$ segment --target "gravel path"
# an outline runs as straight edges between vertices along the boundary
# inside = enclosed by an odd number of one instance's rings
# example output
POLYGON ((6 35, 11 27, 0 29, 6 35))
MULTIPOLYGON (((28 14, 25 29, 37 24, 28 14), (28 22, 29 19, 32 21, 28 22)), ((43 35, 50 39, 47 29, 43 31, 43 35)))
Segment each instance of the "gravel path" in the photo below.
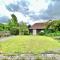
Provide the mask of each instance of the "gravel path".
POLYGON ((4 37, 0 38, 0 42, 2 42, 14 37, 16 36, 10 36, 8 37, 4 37))

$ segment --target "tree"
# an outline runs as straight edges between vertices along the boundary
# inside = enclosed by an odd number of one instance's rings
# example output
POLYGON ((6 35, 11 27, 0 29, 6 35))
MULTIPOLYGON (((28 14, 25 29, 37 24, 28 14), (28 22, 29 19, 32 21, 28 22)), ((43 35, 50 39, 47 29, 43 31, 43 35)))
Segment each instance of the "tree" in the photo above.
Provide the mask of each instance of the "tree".
POLYGON ((27 23, 21 22, 19 26, 20 26, 20 30, 19 28, 20 32, 20 34, 23 35, 28 35, 29 33, 28 26, 25 24, 27 23))
POLYGON ((49 22, 48 23, 47 29, 50 28, 54 29, 56 31, 60 31, 60 20, 53 20, 49 22))
POLYGON ((32 25, 28 25, 28 28, 32 27, 30 26, 32 25))
POLYGON ((0 23, 0 31, 3 31, 4 29, 4 24, 0 23))
POLYGON ((18 23, 17 17, 13 14, 11 15, 12 19, 12 23, 13 22, 15 26, 16 26, 20 25, 18 23))
POLYGON ((10 22, 8 23, 10 32, 12 35, 18 35, 19 33, 19 25, 17 19, 17 17, 13 14, 11 15, 12 19, 8 21, 10 22))
POLYGON ((8 24, 4 24, 3 30, 4 29, 6 31, 10 30, 9 29, 9 28, 8 24))
POLYGON ((17 17, 13 14, 11 15, 12 19, 10 19, 8 24, 10 28, 18 27, 19 23, 18 25, 17 17))

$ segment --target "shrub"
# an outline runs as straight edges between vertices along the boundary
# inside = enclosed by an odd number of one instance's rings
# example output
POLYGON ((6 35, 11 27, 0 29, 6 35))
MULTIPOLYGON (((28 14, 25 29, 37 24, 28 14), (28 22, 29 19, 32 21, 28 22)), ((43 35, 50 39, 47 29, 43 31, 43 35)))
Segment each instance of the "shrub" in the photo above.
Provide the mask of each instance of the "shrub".
POLYGON ((45 34, 48 36, 60 36, 60 31, 56 31, 56 32, 45 34))
POLYGON ((45 35, 45 32, 43 31, 41 31, 37 34, 40 35, 45 35))
POLYGON ((29 34, 30 35, 32 35, 31 31, 29 34))
POLYGON ((26 31, 25 30, 24 35, 29 35, 29 33, 30 32, 26 31))
POLYGON ((10 31, 11 35, 19 35, 19 29, 17 28, 11 28, 10 31))
POLYGON ((46 29, 44 30, 45 34, 51 33, 53 33, 56 32, 52 29, 46 29))
POLYGON ((27 30, 25 31, 20 31, 20 34, 23 35, 29 35, 29 31, 27 30))

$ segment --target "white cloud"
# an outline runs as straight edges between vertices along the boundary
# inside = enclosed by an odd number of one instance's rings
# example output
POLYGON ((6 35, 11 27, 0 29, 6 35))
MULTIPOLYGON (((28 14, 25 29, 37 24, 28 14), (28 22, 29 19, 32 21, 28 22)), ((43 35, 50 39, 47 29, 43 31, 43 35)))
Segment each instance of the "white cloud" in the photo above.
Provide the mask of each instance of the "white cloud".
POLYGON ((11 14, 14 12, 10 12, 6 9, 4 5, 1 6, 0 4, 0 18, 2 16, 6 16, 10 18, 11 18, 11 14))
POLYGON ((29 16, 25 16, 21 13, 17 12, 13 13, 17 16, 18 22, 19 22, 23 21, 27 23, 29 21, 30 17, 29 16))
MULTIPOLYGON (((17 18, 20 23, 20 21, 23 21, 27 23, 32 24, 34 23, 34 20, 31 20, 30 17, 28 15, 24 16, 22 12, 11 12, 6 9, 5 5, 9 5, 9 4, 13 3, 13 4, 16 4, 17 3, 17 1, 19 1, 20 2, 21 0, 0 0, 0 16, 8 16, 8 17, 11 17, 10 15, 13 13, 17 16, 17 18)), ((48 6, 51 1, 51 0, 48 1, 48 0, 25 0, 29 2, 29 5, 28 8, 29 8, 29 12, 34 12, 36 16, 37 15, 38 16, 39 14, 41 14, 41 11, 45 11, 48 8, 48 6), (47 2, 46 2, 47 1, 47 2)), ((39 22, 39 21, 41 22, 45 20, 41 20, 41 19, 38 20, 37 21, 35 20, 35 22, 39 22)), ((26 10, 23 9, 25 13, 26 10)), ((23 1, 25 1, 23 0, 23 1)), ((23 8, 23 7, 21 9, 23 8)), ((30 14, 31 15, 31 14, 30 14)))
POLYGON ((38 12, 42 10, 46 10, 48 6, 48 3, 46 3, 46 0, 30 0, 29 10, 31 11, 38 12))
POLYGON ((13 3, 16 1, 14 0, 3 0, 4 4, 9 5, 7 4, 13 3))
POLYGON ((47 20, 40 19, 40 20, 31 21, 30 25, 31 24, 32 25, 35 23, 41 23, 49 21, 47 20))
POLYGON ((17 16, 18 22, 21 22, 22 21, 32 25, 33 24, 37 22, 44 22, 41 20, 42 21, 39 20, 34 22, 34 21, 29 19, 31 18, 27 15, 28 16, 25 16, 21 13, 17 12, 13 13, 17 16))

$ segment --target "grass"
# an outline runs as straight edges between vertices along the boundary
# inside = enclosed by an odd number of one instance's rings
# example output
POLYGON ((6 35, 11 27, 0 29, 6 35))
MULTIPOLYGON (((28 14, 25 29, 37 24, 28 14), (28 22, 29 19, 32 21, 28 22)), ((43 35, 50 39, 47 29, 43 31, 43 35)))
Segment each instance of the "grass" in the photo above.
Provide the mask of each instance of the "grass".
POLYGON ((13 52, 26 53, 42 53, 40 52, 48 51, 60 48, 60 43, 56 40, 52 39, 51 37, 41 36, 18 36, 11 38, 8 40, 0 43, 1 45, 0 51, 5 52, 13 52))

